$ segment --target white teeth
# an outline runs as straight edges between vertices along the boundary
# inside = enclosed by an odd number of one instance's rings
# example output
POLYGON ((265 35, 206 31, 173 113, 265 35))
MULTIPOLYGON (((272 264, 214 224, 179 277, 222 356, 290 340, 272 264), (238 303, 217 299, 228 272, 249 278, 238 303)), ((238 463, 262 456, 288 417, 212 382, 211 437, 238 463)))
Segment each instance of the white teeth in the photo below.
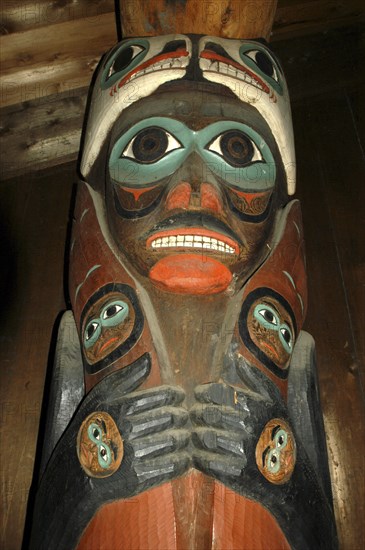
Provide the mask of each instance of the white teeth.
POLYGON ((243 70, 238 70, 230 65, 223 62, 212 61, 201 57, 200 62, 200 66, 203 72, 212 72, 225 75, 242 81, 247 83, 260 89, 263 89, 263 86, 256 80, 243 70))
POLYGON ((163 62, 159 62, 152 65, 143 70, 137 72, 133 74, 129 77, 129 81, 140 77, 150 73, 162 70, 177 69, 185 68, 189 60, 185 58, 183 59, 178 58, 174 58, 163 62))
POLYGON ((234 254, 235 250, 234 248, 222 241, 209 237, 198 235, 178 235, 176 236, 163 237, 155 239, 151 243, 151 247, 155 249, 160 248, 182 247, 187 248, 198 248, 208 250, 212 250, 229 254, 234 254))

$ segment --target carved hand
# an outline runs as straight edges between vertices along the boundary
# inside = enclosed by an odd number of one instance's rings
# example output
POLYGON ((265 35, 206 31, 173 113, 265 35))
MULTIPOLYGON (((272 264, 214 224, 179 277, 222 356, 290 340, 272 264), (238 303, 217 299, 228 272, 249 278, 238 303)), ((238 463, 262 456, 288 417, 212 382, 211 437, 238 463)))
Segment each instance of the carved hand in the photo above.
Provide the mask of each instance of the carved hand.
POLYGON ((131 365, 104 378, 85 398, 55 449, 40 485, 36 506, 32 542, 32 548, 72 548, 72 542, 78 540, 80 528, 86 525, 100 506, 107 501, 130 497, 144 490, 181 474, 188 469, 191 460, 184 449, 189 439, 189 434, 184 427, 188 417, 187 411, 179 406, 185 396, 181 389, 169 386, 165 386, 139 391, 134 391, 147 379, 150 368, 147 354, 131 365), (62 523, 62 516, 68 519, 67 526, 62 523), (72 507, 75 513, 68 513, 72 507))

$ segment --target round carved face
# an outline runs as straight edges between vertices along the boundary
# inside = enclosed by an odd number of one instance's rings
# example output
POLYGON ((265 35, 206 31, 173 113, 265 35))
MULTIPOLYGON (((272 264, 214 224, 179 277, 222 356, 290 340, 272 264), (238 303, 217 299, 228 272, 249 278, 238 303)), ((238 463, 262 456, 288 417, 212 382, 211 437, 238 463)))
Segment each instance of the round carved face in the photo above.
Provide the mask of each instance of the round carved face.
POLYGON ((89 364, 94 364, 108 356, 129 337, 133 329, 135 320, 135 314, 134 309, 128 297, 120 293, 112 293, 102 297, 93 304, 83 325, 82 330, 82 336, 84 352, 89 364))
POLYGON ((273 484, 283 484, 289 480, 294 470, 296 459, 296 447, 293 433, 287 423, 281 419, 272 419, 266 425, 261 434, 256 447, 256 461, 258 468, 264 477, 273 484))
POLYGON ((255 346, 261 350, 273 363, 282 369, 286 369, 288 367, 294 344, 294 330, 293 323, 290 316, 280 302, 272 297, 264 296, 254 301, 249 310, 247 324, 250 337, 255 346))
POLYGON ((94 412, 85 419, 80 428, 77 440, 77 452, 80 463, 82 467, 88 476, 100 478, 107 477, 113 474, 120 466, 123 456, 123 442, 118 429, 113 419, 107 412, 94 412))
POLYGON ((222 115, 222 97, 210 91, 210 96, 187 89, 178 93, 174 91, 157 93, 155 97, 142 100, 128 109, 113 130, 109 158, 109 179, 106 190, 108 220, 115 241, 141 274, 148 276, 156 285, 168 291, 192 294, 213 294, 227 289, 232 282, 239 286, 265 258, 269 251, 265 243, 270 242, 278 198, 280 163, 275 161, 275 147, 270 130, 260 115, 248 105, 243 105, 235 98, 224 98, 224 119, 222 115))

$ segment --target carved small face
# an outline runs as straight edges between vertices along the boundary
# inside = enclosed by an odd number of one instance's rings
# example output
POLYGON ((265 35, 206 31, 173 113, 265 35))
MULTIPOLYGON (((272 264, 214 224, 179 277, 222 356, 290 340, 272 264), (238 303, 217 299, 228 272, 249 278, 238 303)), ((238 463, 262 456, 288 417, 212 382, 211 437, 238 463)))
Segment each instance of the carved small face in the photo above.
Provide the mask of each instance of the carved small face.
POLYGON ((111 293, 101 298, 94 303, 84 323, 82 336, 83 340, 84 353, 89 364, 93 364, 105 358, 130 336, 134 325, 135 316, 133 307, 129 299, 125 295, 118 293, 111 293))
POLYGON ((272 297, 264 296, 255 301, 249 310, 247 323, 249 334, 253 343, 276 365, 282 369, 284 369, 288 367, 294 344, 294 328, 290 316, 280 302, 272 297))
POLYGON ((91 477, 101 478, 111 476, 119 467, 123 457, 123 442, 118 429, 113 419, 107 412, 94 412, 85 419, 80 428, 77 440, 77 452, 80 463, 87 475, 91 477))
POLYGON ((266 425, 262 432, 256 447, 256 462, 260 471, 265 478, 272 483, 277 484, 283 484, 289 480, 294 470, 296 459, 296 447, 293 433, 287 423, 281 419, 272 419, 266 425))

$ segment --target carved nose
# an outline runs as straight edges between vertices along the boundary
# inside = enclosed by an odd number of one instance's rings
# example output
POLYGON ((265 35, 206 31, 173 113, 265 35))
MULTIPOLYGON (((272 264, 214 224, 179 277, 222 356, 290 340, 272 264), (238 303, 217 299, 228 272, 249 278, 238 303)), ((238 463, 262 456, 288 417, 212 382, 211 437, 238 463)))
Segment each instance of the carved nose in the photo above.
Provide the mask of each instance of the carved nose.
POLYGON ((188 182, 180 182, 168 195, 166 202, 166 206, 167 210, 179 209, 200 210, 207 210, 216 213, 221 213, 223 209, 222 199, 219 192, 212 184, 203 182, 199 185, 195 185, 192 187, 188 182))

